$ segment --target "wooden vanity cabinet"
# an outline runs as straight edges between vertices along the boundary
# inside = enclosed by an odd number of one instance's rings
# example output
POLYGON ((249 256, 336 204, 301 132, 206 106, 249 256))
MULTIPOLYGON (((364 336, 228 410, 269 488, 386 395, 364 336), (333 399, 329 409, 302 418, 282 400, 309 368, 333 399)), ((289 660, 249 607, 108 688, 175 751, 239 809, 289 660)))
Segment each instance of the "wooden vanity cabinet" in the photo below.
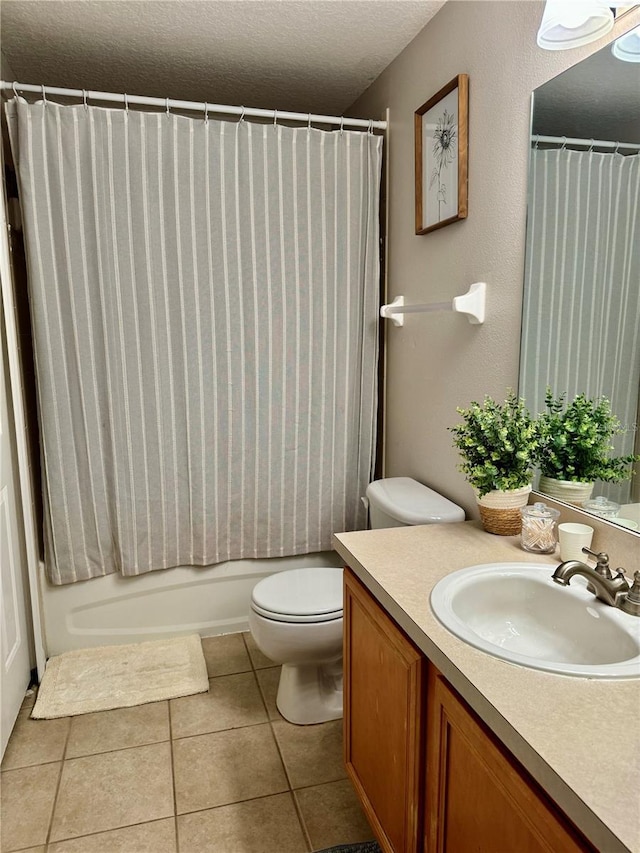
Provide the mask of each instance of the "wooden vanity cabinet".
POLYGON ((344 743, 346 769, 384 853, 420 853, 422 829, 421 781, 424 773, 424 695, 426 660, 351 572, 345 569, 344 620, 344 743))
POLYGON ((529 775, 451 687, 434 666, 428 665, 427 744, 424 850, 433 853, 576 853, 595 850, 585 841, 529 775))
POLYGON ((345 572, 344 621, 344 703, 345 761, 348 773, 384 853, 588 853, 597 853, 439 672, 414 645, 349 569, 345 572))

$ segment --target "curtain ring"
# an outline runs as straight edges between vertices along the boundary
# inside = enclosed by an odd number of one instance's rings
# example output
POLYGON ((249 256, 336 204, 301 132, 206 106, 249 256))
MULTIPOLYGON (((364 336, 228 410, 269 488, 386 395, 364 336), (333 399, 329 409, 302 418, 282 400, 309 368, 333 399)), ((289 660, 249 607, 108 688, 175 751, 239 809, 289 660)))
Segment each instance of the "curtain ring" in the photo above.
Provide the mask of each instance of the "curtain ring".
POLYGON ((343 135, 344 131, 344 116, 341 116, 340 123, 340 134, 343 135))
POLYGON ((617 154, 619 150, 620 144, 619 140, 618 142, 617 140, 615 150, 614 149, 614 154, 617 154))
POLYGON ((204 118, 205 124, 208 124, 209 119, 208 114, 208 104, 206 101, 205 103, 204 118))
POLYGON ((274 117, 273 126, 275 130, 277 126, 277 109, 274 109, 274 117))
POLYGON ((311 124, 311 113, 309 113, 308 116, 308 131, 310 131, 312 129, 311 124))
POLYGON ((42 96, 43 103, 46 105, 47 103, 45 88, 45 84, 41 84, 42 96))
POLYGON ((560 151, 561 150, 565 150, 567 142, 567 137, 565 136, 563 136, 563 140, 560 151))
POLYGON ((89 108, 88 107, 87 91, 83 89, 83 103, 85 110, 89 108))
POLYGON ((166 104, 166 113, 167 117, 170 117, 170 109, 169 100, 168 96, 165 100, 166 104))
POLYGON ((128 97, 126 93, 123 95, 124 103, 124 107, 126 112, 128 113, 129 111, 128 97))
POLYGON ((539 134, 536 134, 534 141, 534 149, 537 150, 539 146, 539 134))
POLYGON ((588 150, 588 153, 592 153, 594 147, 595 141, 592 137, 590 146, 588 150))
POLYGON ((244 105, 241 108, 242 110, 239 121, 239 123, 243 122, 245 119, 245 117, 246 109, 244 105))
POLYGON ((12 87, 14 95, 17 99, 19 97, 16 85, 16 84, 15 80, 12 84, 12 87))
POLYGON ((370 119, 369 122, 368 131, 368 135, 373 135, 373 119, 370 119))

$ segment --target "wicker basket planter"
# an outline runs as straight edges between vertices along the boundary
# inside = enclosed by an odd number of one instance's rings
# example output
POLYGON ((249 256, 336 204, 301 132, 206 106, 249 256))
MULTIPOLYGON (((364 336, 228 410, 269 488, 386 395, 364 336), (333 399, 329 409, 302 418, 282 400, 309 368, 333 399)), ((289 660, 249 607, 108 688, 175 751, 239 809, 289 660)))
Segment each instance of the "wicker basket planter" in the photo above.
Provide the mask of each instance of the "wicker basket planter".
POLYGON ((573 505, 580 506, 591 497, 594 486, 594 482, 587 482, 567 481, 541 475, 538 488, 539 491, 552 498, 564 501, 573 505))
POLYGON ((518 535, 521 531, 521 517, 520 508, 527 505, 529 496, 532 488, 530 484, 522 488, 506 491, 493 490, 480 497, 476 495, 483 526, 486 532, 498 535, 518 535))

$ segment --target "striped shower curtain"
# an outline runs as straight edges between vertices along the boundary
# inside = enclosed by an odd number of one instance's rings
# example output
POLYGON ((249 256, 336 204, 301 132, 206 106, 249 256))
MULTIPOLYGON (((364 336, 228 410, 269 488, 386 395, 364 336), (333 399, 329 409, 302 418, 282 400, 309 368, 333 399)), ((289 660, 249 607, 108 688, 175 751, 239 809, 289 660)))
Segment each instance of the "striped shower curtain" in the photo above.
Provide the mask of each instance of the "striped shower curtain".
POLYGON ((375 436, 378 281, 378 213, 381 139, 369 134, 220 121, 14 99, 7 107, 13 151, 17 163, 27 250, 43 456, 46 560, 50 581, 59 585, 117 571, 127 576, 182 565, 207 565, 230 559, 300 554, 331 548, 331 532, 362 527, 365 520, 360 498, 371 475, 375 436))
MULTIPOLYGON (((544 410, 545 385, 550 385, 556 394, 567 392, 568 400, 583 392, 591 397, 608 396, 625 432, 614 440, 616 454, 633 454, 640 387, 640 155, 561 150, 532 150, 529 196, 521 363, 520 392, 534 412, 544 410)), ((630 483, 598 485, 596 491, 623 503, 629 500, 630 483)))

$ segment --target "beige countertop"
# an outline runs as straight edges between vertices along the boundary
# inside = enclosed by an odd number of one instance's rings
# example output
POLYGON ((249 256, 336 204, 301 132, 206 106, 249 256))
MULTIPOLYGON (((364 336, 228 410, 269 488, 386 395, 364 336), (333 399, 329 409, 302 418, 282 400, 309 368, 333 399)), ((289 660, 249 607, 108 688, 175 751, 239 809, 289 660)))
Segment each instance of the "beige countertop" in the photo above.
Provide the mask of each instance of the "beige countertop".
POLYGON ((558 564, 557 558, 528 554, 519 547, 519 538, 487 535, 476 521, 459 523, 352 532, 336 535, 334 544, 339 554, 401 627, 588 838, 603 853, 640 852, 640 679, 624 680, 588 679, 551 674, 511 664, 472 648, 445 629, 432 613, 428 598, 435 583, 452 571, 476 564, 511 561, 558 564))

